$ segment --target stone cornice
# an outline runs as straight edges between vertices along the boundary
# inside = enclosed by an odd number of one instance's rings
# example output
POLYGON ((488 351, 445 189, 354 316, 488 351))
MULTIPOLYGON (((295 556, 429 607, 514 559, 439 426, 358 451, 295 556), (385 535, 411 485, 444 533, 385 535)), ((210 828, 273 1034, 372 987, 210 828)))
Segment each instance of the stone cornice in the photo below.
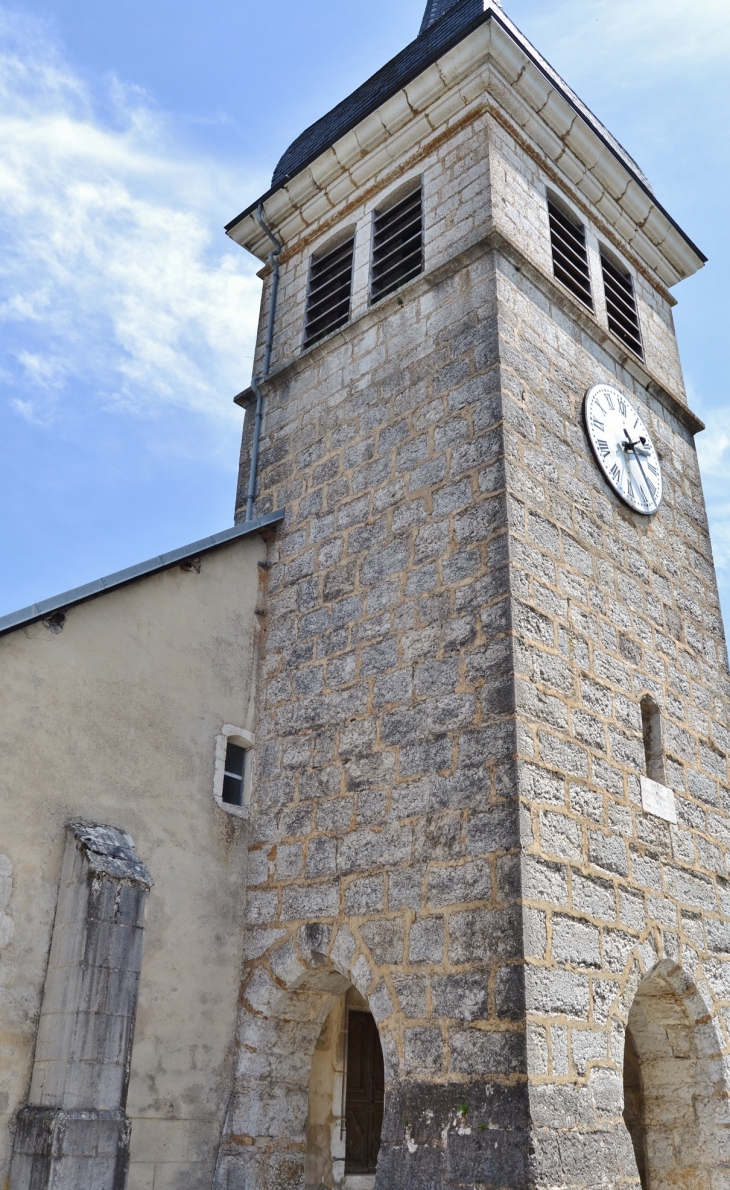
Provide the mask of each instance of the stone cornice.
MULTIPOLYGON (((264 392, 304 371, 321 352, 331 350, 333 342, 347 343, 379 321, 404 301, 414 300, 489 252, 498 251, 560 307, 591 337, 596 344, 610 353, 620 367, 628 371, 662 409, 692 435, 704 430, 704 423, 675 395, 665 388, 637 357, 627 351, 619 339, 599 323, 571 293, 529 259, 517 245, 500 231, 493 229, 439 266, 419 276, 295 358, 289 360, 275 368, 261 385, 264 392)), ((245 410, 257 399, 249 387, 232 399, 245 410)))
MULTIPOLYGON (((264 198, 265 220, 275 228, 291 252, 301 237, 315 234, 361 192, 420 145, 425 149, 433 137, 442 135, 488 98, 497 105, 573 187, 580 191, 662 287, 675 284, 701 267, 705 258, 660 206, 628 157, 613 144, 571 93, 526 46, 503 16, 488 10, 483 23, 348 132, 287 183, 264 198)), ((228 227, 229 236, 264 261, 271 246, 251 210, 228 227)))

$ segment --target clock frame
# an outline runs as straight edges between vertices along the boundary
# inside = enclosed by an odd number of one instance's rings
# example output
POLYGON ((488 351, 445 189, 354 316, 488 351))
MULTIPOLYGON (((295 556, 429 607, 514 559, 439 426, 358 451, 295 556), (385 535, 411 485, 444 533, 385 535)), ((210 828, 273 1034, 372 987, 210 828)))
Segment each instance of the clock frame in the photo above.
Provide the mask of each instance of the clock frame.
POLYGON ((632 401, 616 387, 604 383, 594 385, 587 391, 583 404, 583 415, 586 432, 595 458, 601 472, 617 496, 634 511, 642 515, 651 516, 659 509, 663 498, 663 478, 659 459, 648 429, 632 401))

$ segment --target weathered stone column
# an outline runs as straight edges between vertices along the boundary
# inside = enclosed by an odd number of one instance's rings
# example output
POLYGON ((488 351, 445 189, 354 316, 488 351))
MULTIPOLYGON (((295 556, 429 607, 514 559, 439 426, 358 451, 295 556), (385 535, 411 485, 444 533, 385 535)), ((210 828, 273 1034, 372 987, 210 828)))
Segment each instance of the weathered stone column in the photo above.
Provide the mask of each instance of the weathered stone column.
POLYGON ((110 826, 71 821, 64 855, 56 914, 38 1032, 29 1104, 19 1112, 11 1173, 11 1190, 123 1190, 127 1180, 130 1128, 125 1109, 142 955, 145 901, 153 881, 136 854, 131 836, 110 826))

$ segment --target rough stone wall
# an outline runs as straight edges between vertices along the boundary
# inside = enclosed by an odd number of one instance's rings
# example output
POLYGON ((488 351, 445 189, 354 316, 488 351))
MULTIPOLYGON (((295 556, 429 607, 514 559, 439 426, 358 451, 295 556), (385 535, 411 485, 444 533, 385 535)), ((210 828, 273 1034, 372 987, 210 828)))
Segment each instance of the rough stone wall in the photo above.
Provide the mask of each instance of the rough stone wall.
MULTIPOLYGON (((660 959, 671 958, 693 978, 718 1026, 714 1056, 729 1052, 723 1023, 730 988, 727 848, 730 838, 728 773, 727 660, 696 455, 689 431, 606 353, 598 353, 567 315, 570 305, 503 261, 498 286, 501 371, 510 516, 510 575, 524 848, 522 888, 530 949, 526 973, 531 1101, 534 1121, 546 1130, 538 1154, 550 1180, 561 1174, 565 1184, 584 1184, 570 1162, 596 1159, 619 1176, 619 1153, 609 1156, 604 1137, 609 1122, 620 1117, 624 1025, 639 979, 660 959), (581 404, 586 388, 599 381, 615 382, 632 397, 651 429, 665 472, 665 500, 657 515, 645 519, 625 509, 601 480, 581 428, 581 404), (639 698, 648 691, 662 708, 666 779, 676 794, 678 825, 674 826, 642 811, 638 776, 645 770, 639 698), (566 1128, 565 1150, 554 1130, 566 1128)), ((730 1150, 718 1127, 714 1152, 730 1178, 730 1150)), ((724 1073, 718 1080, 718 1112, 727 1093, 724 1073)))
MULTIPOLYGON (((270 553, 270 593, 249 864, 249 962, 242 991, 241 1052, 217 1185, 296 1185, 303 1176, 309 1071, 316 1038, 344 978, 367 997, 382 1034, 388 1089, 378 1187, 638 1185, 631 1140, 621 1118, 624 1029, 642 975, 664 957, 682 964, 714 1020, 708 1045, 715 1079, 719 1185, 724 1187, 726 938, 727 666, 696 458, 681 403, 684 396, 667 294, 636 277, 648 364, 634 362, 605 328, 605 308, 589 314, 551 279, 544 196, 556 173, 498 124, 479 117, 420 163, 427 211, 425 275, 368 312, 362 301, 366 252, 356 245, 357 298, 352 324, 297 359, 310 240, 288 246, 282 335, 266 397, 257 509, 287 508, 286 520, 270 553), (608 378, 632 393, 656 436, 666 475, 666 505, 651 522, 623 510, 600 479, 583 436, 579 403, 589 385, 608 378), (664 711, 668 782, 678 791, 677 829, 641 812, 637 781, 643 767, 639 695, 651 691, 664 711), (476 180, 460 236, 459 170, 476 180)), ((605 230, 598 213, 589 228, 597 300, 597 245, 605 230)), ((378 198, 371 193, 356 216, 359 237, 378 198)), ((244 491, 250 426, 241 457, 244 491)))
MULTIPOLYGON (((651 377, 680 401, 687 402, 671 311, 674 300, 667 290, 659 287, 645 265, 582 188, 574 183, 572 178, 562 175, 540 153, 528 152, 529 144, 493 117, 488 124, 490 148, 490 181, 493 192, 491 209, 494 225, 513 244, 548 278, 553 278, 546 194, 551 192, 568 201, 575 216, 584 223, 595 315, 588 314, 579 301, 571 303, 569 316, 588 317, 591 330, 584 341, 588 351, 596 340, 629 374, 645 384, 647 379, 636 371, 640 366, 631 352, 609 333, 600 261, 600 246, 618 253, 632 274, 645 354, 645 366, 651 377)), ((554 333, 552 329, 546 344, 554 349, 554 333)))
MULTIPOLYGON (((511 759, 515 750, 509 658, 505 517, 492 262, 484 256, 434 290, 422 279, 400 298, 392 297, 335 353, 330 342, 309 353, 309 367, 269 393, 260 475, 261 502, 287 506, 287 522, 271 552, 265 697, 259 720, 247 910, 259 953, 277 944, 266 970, 274 985, 307 923, 324 922, 330 933, 325 955, 346 954, 347 972, 379 1020, 390 1084, 381 1171, 383 1186, 442 1176, 444 1126, 454 1130, 450 1177, 460 1177, 472 1161, 458 1147, 483 1145, 487 1123, 525 1124, 519 1081, 525 1063, 517 968, 521 945, 514 882, 518 834, 511 759), (458 1107, 466 1102, 476 1119, 467 1136, 458 1107), (341 386, 333 354, 348 365, 348 381, 341 386), (486 1090, 486 1077, 506 1098, 495 1105, 486 1090), (403 1119, 415 1129, 409 1152, 403 1119)), ((256 1135, 247 1097, 253 1098, 248 1052, 242 1053, 234 1135, 256 1135)), ((255 962, 243 995, 253 1018, 267 1008, 263 964, 255 962)), ((507 1176, 520 1184, 510 1162, 525 1163, 525 1143, 503 1156, 507 1176)), ((306 1115, 276 1145, 302 1144, 306 1115)), ((260 1081, 256 1093, 261 1102, 269 1096, 260 1081)))

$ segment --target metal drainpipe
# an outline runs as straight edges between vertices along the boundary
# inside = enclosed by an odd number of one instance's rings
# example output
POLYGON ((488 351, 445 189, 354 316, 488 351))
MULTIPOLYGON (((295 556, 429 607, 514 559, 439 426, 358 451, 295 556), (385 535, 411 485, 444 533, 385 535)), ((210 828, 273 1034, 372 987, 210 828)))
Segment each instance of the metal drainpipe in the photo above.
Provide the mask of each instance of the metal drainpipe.
POLYGON ((259 203, 256 216, 258 223, 275 246, 267 257, 273 272, 268 321, 265 344, 263 371, 260 375, 252 377, 251 387, 257 397, 247 500, 245 521, 250 521, 252 517, 257 475, 257 469, 263 402, 263 396, 258 384, 269 375, 279 278, 279 268, 278 257, 284 247, 267 225, 263 217, 263 205, 259 203))

